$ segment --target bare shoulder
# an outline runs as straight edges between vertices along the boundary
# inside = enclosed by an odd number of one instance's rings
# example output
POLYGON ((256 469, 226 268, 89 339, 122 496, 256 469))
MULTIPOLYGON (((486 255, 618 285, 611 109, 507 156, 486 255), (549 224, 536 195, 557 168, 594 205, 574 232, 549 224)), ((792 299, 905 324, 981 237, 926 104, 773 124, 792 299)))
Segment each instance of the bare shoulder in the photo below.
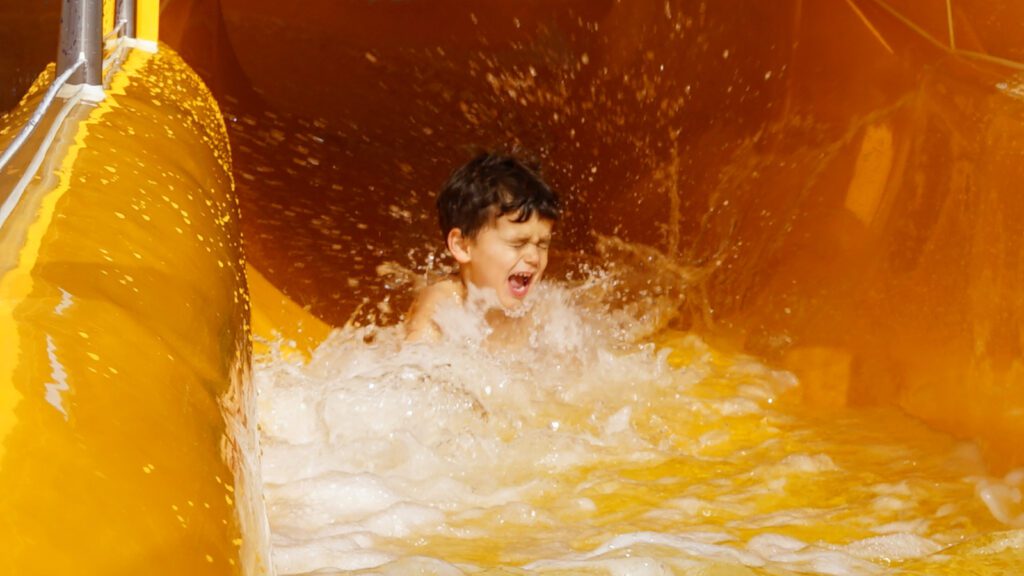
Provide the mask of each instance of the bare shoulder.
POLYGON ((439 306, 445 302, 459 302, 463 297, 463 286, 457 279, 445 279, 424 288, 418 293, 406 318, 407 339, 412 340, 437 340, 440 336, 440 332, 433 318, 434 314, 439 306))

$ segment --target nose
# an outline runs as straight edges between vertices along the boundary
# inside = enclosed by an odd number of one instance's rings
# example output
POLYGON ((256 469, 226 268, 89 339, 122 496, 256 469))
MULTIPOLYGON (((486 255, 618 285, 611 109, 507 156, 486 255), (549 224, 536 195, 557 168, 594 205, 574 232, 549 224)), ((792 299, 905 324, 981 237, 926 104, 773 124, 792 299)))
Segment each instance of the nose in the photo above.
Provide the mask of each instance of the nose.
POLYGON ((540 262, 540 249, 537 244, 530 242, 524 248, 523 259, 527 264, 536 265, 540 262))

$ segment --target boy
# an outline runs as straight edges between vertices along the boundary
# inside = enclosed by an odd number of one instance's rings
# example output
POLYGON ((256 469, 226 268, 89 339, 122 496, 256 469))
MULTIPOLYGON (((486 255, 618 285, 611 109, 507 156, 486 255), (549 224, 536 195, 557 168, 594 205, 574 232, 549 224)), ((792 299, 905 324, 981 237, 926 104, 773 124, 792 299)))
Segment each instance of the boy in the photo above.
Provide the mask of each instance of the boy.
POLYGON ((427 287, 417 296, 407 319, 407 337, 412 340, 437 340, 442 332, 433 317, 439 306, 451 302, 464 305, 471 289, 493 299, 508 313, 520 309, 531 290, 541 279, 547 265, 553 226, 560 216, 559 198, 533 169, 514 157, 484 152, 455 171, 443 187, 437 200, 440 227, 448 250, 459 264, 458 274, 427 287))

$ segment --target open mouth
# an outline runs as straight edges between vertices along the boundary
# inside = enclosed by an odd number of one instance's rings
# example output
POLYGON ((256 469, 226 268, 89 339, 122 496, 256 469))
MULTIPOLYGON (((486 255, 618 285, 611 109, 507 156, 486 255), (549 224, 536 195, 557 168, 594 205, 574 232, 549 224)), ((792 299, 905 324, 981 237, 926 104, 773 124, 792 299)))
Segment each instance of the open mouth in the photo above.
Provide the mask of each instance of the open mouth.
POLYGON ((524 273, 514 273, 509 276, 508 281, 510 291, 513 296, 520 299, 525 298, 533 279, 533 273, 524 273))

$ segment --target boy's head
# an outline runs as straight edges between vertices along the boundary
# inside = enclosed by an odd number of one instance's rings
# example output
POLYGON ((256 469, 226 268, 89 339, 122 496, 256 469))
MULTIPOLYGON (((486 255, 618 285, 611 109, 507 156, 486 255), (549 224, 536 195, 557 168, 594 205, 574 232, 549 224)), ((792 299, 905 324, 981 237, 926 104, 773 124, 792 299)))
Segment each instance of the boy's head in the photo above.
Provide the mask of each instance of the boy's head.
POLYGON ((535 169, 512 156, 485 153, 479 155, 455 171, 444 186, 437 200, 439 221, 447 246, 459 264, 462 280, 479 288, 494 289, 502 305, 507 308, 518 307, 533 285, 540 279, 546 267, 553 225, 560 215, 559 198, 540 177, 535 169))

